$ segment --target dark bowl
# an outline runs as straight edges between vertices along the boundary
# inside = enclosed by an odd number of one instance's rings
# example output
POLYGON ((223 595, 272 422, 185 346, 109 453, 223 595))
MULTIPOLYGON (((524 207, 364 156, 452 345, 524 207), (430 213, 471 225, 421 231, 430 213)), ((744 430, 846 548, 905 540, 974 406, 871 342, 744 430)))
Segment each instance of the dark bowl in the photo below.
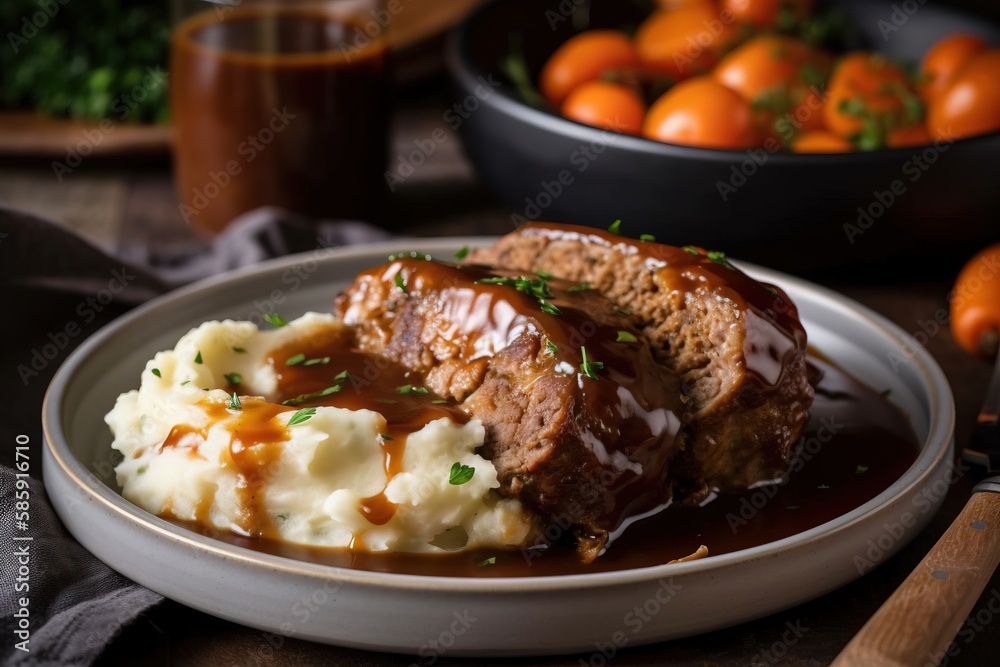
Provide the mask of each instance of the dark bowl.
MULTIPOLYGON (((457 90, 456 111, 448 120, 460 133, 467 153, 484 181, 510 209, 512 224, 539 219, 604 227, 619 217, 627 234, 654 233, 660 241, 724 248, 735 255, 793 269, 857 262, 876 262, 888 257, 932 257, 945 247, 968 247, 1000 237, 1000 195, 995 168, 1000 154, 1000 132, 927 147, 832 155, 805 155, 763 151, 726 151, 667 144, 588 127, 526 104, 501 72, 499 62, 509 53, 512 35, 521 41, 527 65, 534 81, 547 57, 577 30, 559 9, 582 3, 571 0, 494 0, 471 14, 450 38, 447 62, 457 90)), ((856 27, 859 45, 916 63, 935 40, 957 31, 970 31, 1000 45, 999 26, 955 9, 930 4, 854 0, 826 3, 844 8, 856 27), (893 14, 902 3, 916 12, 893 14)), ((593 0, 588 27, 618 27, 637 24, 643 14, 632 3, 593 0)))

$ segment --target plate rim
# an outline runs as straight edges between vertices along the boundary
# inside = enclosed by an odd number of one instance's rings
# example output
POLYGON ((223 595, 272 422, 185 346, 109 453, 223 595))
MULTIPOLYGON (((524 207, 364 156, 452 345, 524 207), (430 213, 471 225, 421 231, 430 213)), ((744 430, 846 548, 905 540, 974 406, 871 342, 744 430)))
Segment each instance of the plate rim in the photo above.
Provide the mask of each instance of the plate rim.
MULTIPOLYGON (((106 339, 155 310, 205 291, 236 283, 259 274, 287 269, 311 254, 306 252, 268 260, 213 276, 158 296, 104 326, 81 343, 60 366, 45 392, 42 408, 43 452, 87 499, 98 502, 118 520, 128 521, 160 537, 223 558, 257 566, 261 565, 293 575, 327 578, 390 590, 429 591, 460 594, 479 593, 549 592, 585 588, 596 589, 642 583, 668 576, 711 573, 742 563, 773 557, 791 547, 801 548, 819 544, 847 530, 899 497, 906 496, 932 478, 951 450, 956 416, 952 391, 942 370, 927 350, 901 328, 869 308, 830 289, 795 276, 737 260, 733 262, 752 276, 813 293, 825 307, 836 310, 844 317, 862 321, 885 336, 911 344, 915 353, 910 361, 928 392, 929 413, 928 434, 916 459, 898 480, 861 506, 808 530, 757 546, 696 561, 606 572, 528 577, 473 578, 366 571, 300 561, 222 542, 174 525, 134 505, 97 478, 71 453, 61 418, 62 400, 73 374, 106 339)), ((421 252, 489 245, 498 239, 494 236, 452 236, 420 239, 404 238, 388 241, 331 248, 318 262, 323 264, 346 258, 358 258, 398 252, 402 246, 421 252)))

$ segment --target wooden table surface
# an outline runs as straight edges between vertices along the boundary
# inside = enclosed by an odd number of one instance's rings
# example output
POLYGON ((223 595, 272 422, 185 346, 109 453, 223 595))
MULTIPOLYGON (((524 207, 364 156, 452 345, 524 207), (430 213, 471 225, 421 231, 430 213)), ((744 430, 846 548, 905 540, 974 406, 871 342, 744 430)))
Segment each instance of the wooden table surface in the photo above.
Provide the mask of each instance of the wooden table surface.
MULTIPOLYGON (((971 470, 950 488, 945 505, 928 528, 899 554, 855 582, 814 601, 747 624, 688 639, 619 651, 611 665, 822 665, 827 664, 915 566, 958 513, 981 472, 971 470), (789 641, 788 625, 801 631, 789 641)), ((140 255, 145 249, 190 246, 198 241, 181 220, 167 167, 130 170, 81 168, 60 184, 45 164, 33 169, 10 165, 0 168, 0 201, 35 210, 77 228, 103 247, 130 257, 140 255)), ((273 648, 262 632, 226 622, 168 601, 136 622, 112 643, 100 663, 106 665, 336 665, 373 666, 414 664, 416 658, 343 649, 288 638, 273 648)), ((482 234, 505 233, 511 229, 509 212, 478 184, 456 137, 450 134, 437 151, 392 197, 387 218, 405 222, 405 233, 420 235, 482 234)), ((887 316, 908 332, 916 332, 947 304, 948 278, 962 258, 946 257, 935 272, 919 266, 895 275, 851 272, 849 259, 840 274, 818 276, 819 280, 887 316)), ((945 326, 928 339, 927 348, 943 367, 954 391, 958 412, 957 443, 966 443, 990 375, 990 366, 960 352, 945 326)), ((958 652, 946 664, 960 666, 995 664, 1000 645, 1000 621, 995 619, 1000 599, 1000 575, 995 575, 973 613, 973 624, 957 643, 958 652)), ((445 97, 439 84, 411 91, 396 117, 394 155, 439 125, 445 97)), ((589 656, 478 661, 443 658, 436 664, 545 665, 598 665, 602 662, 589 656)))

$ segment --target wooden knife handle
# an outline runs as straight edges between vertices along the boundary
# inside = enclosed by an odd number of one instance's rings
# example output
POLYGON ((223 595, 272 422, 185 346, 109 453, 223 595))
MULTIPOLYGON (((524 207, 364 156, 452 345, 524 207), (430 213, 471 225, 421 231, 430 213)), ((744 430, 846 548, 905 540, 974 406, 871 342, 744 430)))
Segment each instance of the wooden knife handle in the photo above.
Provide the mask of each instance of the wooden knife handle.
POLYGON ((836 667, 870 666, 919 667, 938 664, 940 656, 950 645, 1000 562, 1000 493, 992 492, 992 486, 984 483, 982 491, 973 494, 964 509, 923 560, 843 650, 832 664, 836 667))

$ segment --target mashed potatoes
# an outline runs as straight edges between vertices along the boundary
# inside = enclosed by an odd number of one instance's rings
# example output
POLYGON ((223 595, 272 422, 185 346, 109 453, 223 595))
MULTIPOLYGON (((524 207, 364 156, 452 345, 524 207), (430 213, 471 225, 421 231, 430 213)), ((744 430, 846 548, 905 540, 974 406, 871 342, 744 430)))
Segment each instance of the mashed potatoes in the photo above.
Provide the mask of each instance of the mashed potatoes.
POLYGON ((106 420, 115 437, 113 445, 125 458, 115 470, 125 498, 150 512, 248 535, 264 534, 294 543, 375 551, 431 552, 465 547, 520 546, 531 530, 531 517, 516 500, 500 499, 493 490, 499 487, 494 466, 474 452, 483 443, 484 429, 476 419, 462 425, 442 417, 407 436, 401 464, 390 477, 386 463, 386 421, 379 412, 328 407, 302 410, 275 405, 278 378, 268 353, 296 340, 345 325, 332 316, 310 313, 284 327, 262 332, 249 322, 207 322, 183 337, 173 350, 160 352, 144 368, 140 388, 121 395, 106 420), (235 379, 240 391, 235 399, 225 388, 235 379), (462 473, 457 479, 450 474, 455 465, 462 473))

